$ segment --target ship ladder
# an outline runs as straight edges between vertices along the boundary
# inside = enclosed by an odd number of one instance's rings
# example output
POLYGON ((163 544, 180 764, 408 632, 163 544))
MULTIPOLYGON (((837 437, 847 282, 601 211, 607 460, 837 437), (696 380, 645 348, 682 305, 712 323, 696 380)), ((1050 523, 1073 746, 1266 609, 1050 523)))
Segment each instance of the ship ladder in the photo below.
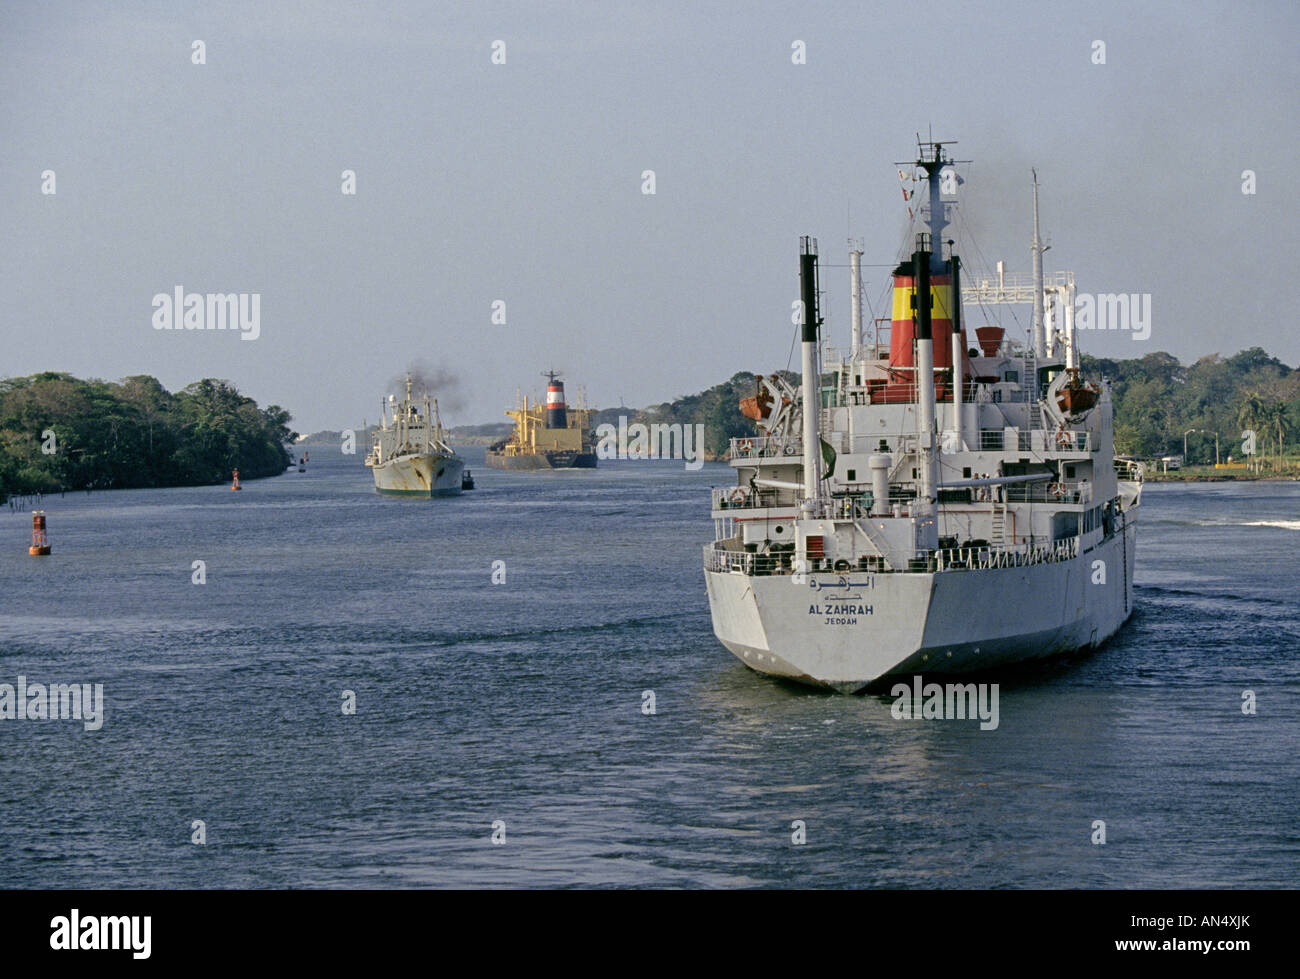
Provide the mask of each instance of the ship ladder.
POLYGON ((915 449, 906 437, 901 442, 896 460, 887 477, 889 483, 900 481, 900 475, 907 465, 914 460, 915 449))
POLYGON ((1005 529, 1006 508, 1005 503, 996 501, 992 504, 991 531, 992 543, 1000 550, 1006 550, 1005 529))
POLYGON ((883 537, 879 536, 871 526, 871 521, 869 517, 866 525, 859 523, 856 517, 851 517, 852 524, 870 543, 883 561, 890 565, 888 554, 887 542, 883 537))

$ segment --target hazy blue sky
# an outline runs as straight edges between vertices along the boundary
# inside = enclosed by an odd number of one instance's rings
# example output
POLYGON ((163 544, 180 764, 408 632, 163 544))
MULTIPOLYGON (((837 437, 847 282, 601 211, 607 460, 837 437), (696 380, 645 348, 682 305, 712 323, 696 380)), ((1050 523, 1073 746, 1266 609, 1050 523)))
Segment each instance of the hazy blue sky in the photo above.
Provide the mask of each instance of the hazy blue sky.
POLYGON ((554 365, 598 405, 642 405, 701 390, 738 370, 786 366, 800 233, 820 238, 832 336, 847 339, 847 233, 865 239, 868 297, 876 307, 907 228, 894 162, 914 155, 917 130, 957 141, 967 183, 960 249, 972 269, 1004 257, 1013 271, 1029 271, 1030 165, 1040 173, 1047 270, 1073 269, 1081 291, 1152 294, 1152 337, 1143 343, 1122 332, 1081 336, 1085 351, 1121 357, 1168 349, 1183 359, 1260 344, 1293 365, 1300 361, 1296 308, 1300 5, 1293 3, 535 3, 11 3, 0 6, 0 157, 3 376, 52 369, 111 379, 150 372, 174 389, 202 376, 227 377, 252 398, 289 407, 303 432, 373 420, 380 390, 413 359, 443 366, 463 379, 466 403, 444 416, 452 424, 500 420, 502 407, 554 365), (261 293, 261 337, 153 330, 151 297, 179 285, 188 291, 261 293), (342 170, 357 172, 357 195, 340 193, 342 170), (507 325, 490 324, 493 300, 506 300, 507 325), (41 173, 56 171, 57 195, 41 194, 41 173), (644 169, 656 171, 657 194, 640 193, 644 169), (807 64, 791 64, 793 41, 807 42, 807 64), (191 64, 193 40, 206 42, 206 65, 191 64), (1257 194, 1242 194, 1244 169, 1257 172, 1257 194), (496 39, 506 41, 506 65, 491 64, 496 39), (1106 64, 1092 64, 1093 41, 1105 41, 1106 64))

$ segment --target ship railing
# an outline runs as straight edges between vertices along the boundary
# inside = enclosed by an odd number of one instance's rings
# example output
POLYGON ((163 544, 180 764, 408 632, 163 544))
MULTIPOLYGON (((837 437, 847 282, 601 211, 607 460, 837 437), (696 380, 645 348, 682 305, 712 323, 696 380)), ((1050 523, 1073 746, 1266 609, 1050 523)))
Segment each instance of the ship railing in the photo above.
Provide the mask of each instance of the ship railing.
POLYGON ((1085 504, 1093 500, 1093 485, 1085 480, 1071 482, 1057 483, 1042 482, 1038 483, 1008 484, 1004 487, 1006 503, 1025 503, 1085 504))
MULTIPOLYGON (((869 491, 842 496, 824 497, 816 499, 800 497, 793 504, 806 516, 815 519, 848 520, 860 521, 872 519, 873 497, 869 491)), ((906 512, 916 495, 892 486, 889 498, 889 512, 884 516, 896 516, 906 512)))
POLYGON ((988 546, 940 549, 933 552, 933 563, 937 571, 956 570, 983 570, 1016 567, 1069 560, 1077 556, 1079 537, 1070 537, 1048 544, 997 549, 988 546))
POLYGON ((746 438, 731 438, 729 448, 728 459, 763 458, 771 458, 782 457, 793 458, 802 455, 802 437, 793 435, 746 438))
POLYGON ((774 489, 754 488, 742 486, 727 486, 723 487, 714 487, 711 492, 711 504, 713 510, 730 510, 757 509, 780 506, 794 506, 793 502, 781 503, 778 498, 779 491, 774 489))
MULTIPOLYGON (((1048 544, 1010 548, 994 548, 986 546, 949 548, 926 552, 914 565, 916 570, 931 572, 1004 569, 1070 560, 1078 556, 1079 537, 1070 537, 1048 544)), ((781 573, 783 556, 731 550, 716 542, 703 546, 703 562, 705 571, 748 575, 781 573)), ((815 559, 811 562, 813 571, 831 570, 830 560, 815 559)))
POLYGON ((1032 427, 1018 429, 1018 450, 1022 452, 1053 453, 1089 453, 1095 450, 1095 444, 1091 432, 1032 427))
MULTIPOLYGON (((1034 278, 1027 274, 987 274, 964 276, 962 282, 962 301, 973 306, 978 304, 1033 303, 1037 288, 1034 278)), ((1043 288, 1061 287, 1074 284, 1074 276, 1072 272, 1047 273, 1043 272, 1043 288)))
POLYGON ((1143 482, 1147 466, 1139 460, 1117 457, 1114 461, 1114 468, 1119 479, 1126 481, 1143 482))
POLYGON ((1089 453, 1096 450, 1091 432, 1042 428, 1037 426, 1006 429, 980 429, 978 435, 978 451, 989 452, 1003 452, 1011 442, 1010 433, 1015 432, 1016 449, 1021 452, 1032 452, 1044 454, 1061 453, 1089 453))
POLYGON ((755 553, 729 550, 715 543, 703 546, 704 564, 705 571, 724 573, 733 571, 747 575, 754 575, 755 553))

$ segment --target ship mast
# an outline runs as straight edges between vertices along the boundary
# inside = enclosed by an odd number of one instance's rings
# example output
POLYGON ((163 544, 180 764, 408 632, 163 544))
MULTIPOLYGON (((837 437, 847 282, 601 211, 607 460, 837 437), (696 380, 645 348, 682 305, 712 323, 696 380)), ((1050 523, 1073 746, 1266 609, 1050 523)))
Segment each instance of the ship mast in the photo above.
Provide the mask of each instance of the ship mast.
POLYGON ((861 259, 863 252, 860 244, 851 241, 850 259, 852 335, 851 339, 851 359, 855 360, 859 357, 863 340, 862 329, 862 296, 861 259))
POLYGON ((1032 325, 1032 346, 1035 359, 1042 359, 1045 355, 1043 281, 1042 254, 1046 249, 1042 247, 1039 226, 1038 183, 1035 169, 1030 168, 1033 179, 1033 214, 1032 269, 1034 284, 1034 299, 1032 325))
POLYGON ((802 308, 802 397, 804 498, 808 507, 818 502, 820 481, 820 447, 818 439, 818 418, 820 407, 820 379, 816 365, 820 321, 818 307, 818 265, 816 240, 805 235, 801 238, 800 277, 802 308))

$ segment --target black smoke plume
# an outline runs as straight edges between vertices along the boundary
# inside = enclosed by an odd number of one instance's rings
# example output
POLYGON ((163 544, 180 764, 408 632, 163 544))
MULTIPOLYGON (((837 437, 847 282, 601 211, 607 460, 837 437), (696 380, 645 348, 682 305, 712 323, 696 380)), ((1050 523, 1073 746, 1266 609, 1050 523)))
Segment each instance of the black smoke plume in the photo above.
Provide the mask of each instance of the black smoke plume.
POLYGON ((411 376, 411 390, 413 398, 422 398, 426 395, 439 401, 440 410, 454 412, 464 409, 466 402, 466 393, 459 377, 452 370, 421 360, 410 362, 404 372, 392 378, 388 384, 388 392, 394 394, 400 399, 405 393, 406 374, 411 376))

